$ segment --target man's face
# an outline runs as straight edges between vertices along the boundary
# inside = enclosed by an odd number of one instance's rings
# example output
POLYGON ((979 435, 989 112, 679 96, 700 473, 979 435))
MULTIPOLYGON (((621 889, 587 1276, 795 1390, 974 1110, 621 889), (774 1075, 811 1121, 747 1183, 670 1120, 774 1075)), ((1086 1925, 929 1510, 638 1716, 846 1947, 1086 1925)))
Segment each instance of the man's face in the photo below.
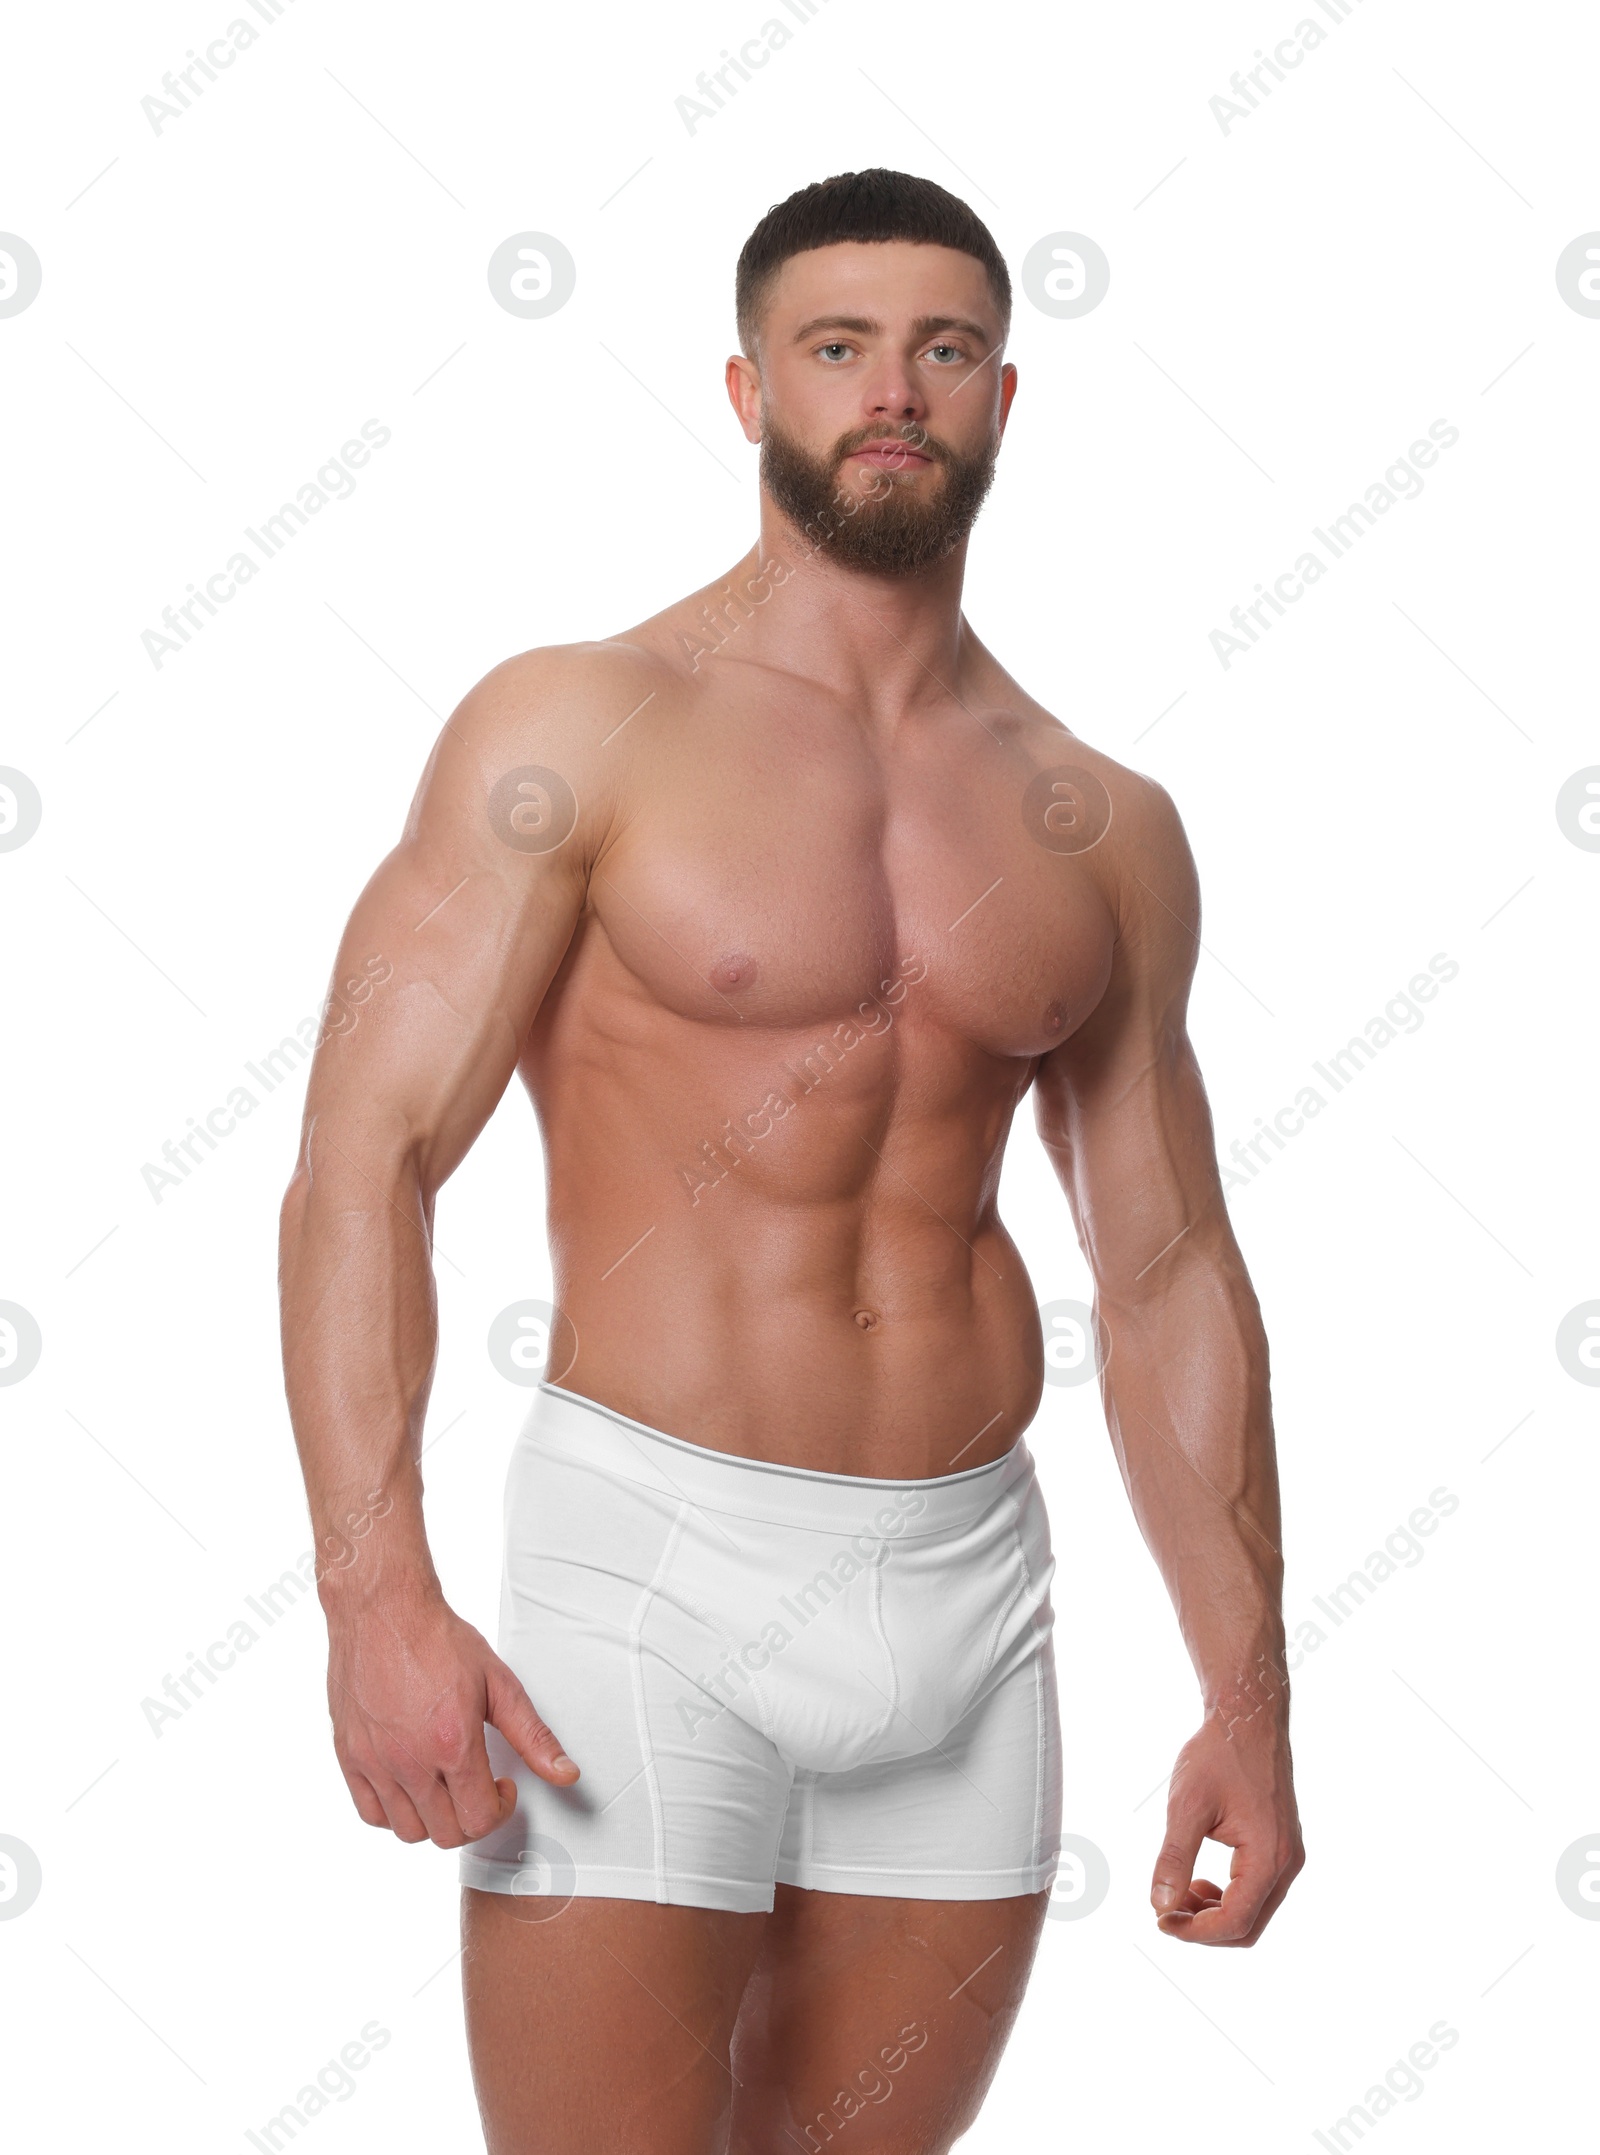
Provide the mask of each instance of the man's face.
POLYGON ((1015 370, 998 359, 1004 329, 984 270, 974 257, 944 247, 892 242, 839 244, 796 255, 780 270, 762 314, 757 359, 730 359, 727 382, 749 439, 762 443, 761 482, 778 508, 800 529, 825 531, 828 556, 845 566, 889 576, 916 573, 943 558, 968 533, 986 493, 1015 384, 1015 370))

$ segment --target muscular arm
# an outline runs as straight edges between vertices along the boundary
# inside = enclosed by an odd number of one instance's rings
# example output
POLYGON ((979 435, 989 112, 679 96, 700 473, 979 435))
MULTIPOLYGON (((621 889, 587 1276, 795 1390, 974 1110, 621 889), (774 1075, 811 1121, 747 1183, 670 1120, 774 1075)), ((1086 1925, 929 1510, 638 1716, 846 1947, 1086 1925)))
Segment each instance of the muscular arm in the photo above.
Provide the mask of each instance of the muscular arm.
POLYGON ((510 1811, 512 1783, 491 1780, 482 1725, 491 1720, 537 1773, 564 1785, 578 1774, 504 1662, 445 1605, 424 1532, 419 1450, 437 1343, 432 1241, 435 1199, 502 1096, 543 995, 570 942, 609 809, 593 711, 593 659, 550 651, 508 662, 465 698, 439 739, 398 844, 360 894, 339 948, 331 1007, 311 1070, 299 1158, 282 1207, 280 1263, 285 1380, 318 1551, 319 1590, 330 1631, 329 1699, 338 1758, 363 1819, 450 1848, 488 1832, 510 1811), (528 851, 573 820, 562 799, 503 778, 530 765, 558 769, 576 790, 578 821, 562 844, 528 851))
POLYGON ((1044 1059, 1037 1076, 1036 1119, 1066 1192, 1094 1279, 1108 1425, 1139 1526, 1161 1569, 1201 1686, 1205 1720, 1179 1759, 1169 1794, 1168 1830, 1151 1894, 1164 1928, 1203 1943, 1252 1944, 1303 1862, 1292 1787, 1283 1650, 1279 1500, 1270 1411, 1267 1346, 1258 1306, 1222 1200, 1208 1106, 1184 1018, 1198 947, 1199 895, 1191 856, 1171 801, 1150 783, 1125 773, 1116 796, 1118 940, 1113 974, 1103 1001, 1081 1029, 1044 1059), (1191 1874, 1202 1838, 1234 1846, 1233 1876, 1225 1894, 1191 1874))

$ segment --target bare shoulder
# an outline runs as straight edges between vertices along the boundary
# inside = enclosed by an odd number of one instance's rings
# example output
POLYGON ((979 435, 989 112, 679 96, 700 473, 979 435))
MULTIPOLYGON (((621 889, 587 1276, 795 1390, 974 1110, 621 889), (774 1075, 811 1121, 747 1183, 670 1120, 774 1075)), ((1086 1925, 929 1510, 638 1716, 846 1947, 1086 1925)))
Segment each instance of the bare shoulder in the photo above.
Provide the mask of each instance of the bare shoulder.
POLYGON ((501 661, 470 689, 445 721, 414 798, 406 827, 409 839, 477 826, 519 851, 553 853, 575 835, 571 859, 592 863, 614 827, 626 797, 630 759, 629 720, 670 682, 671 669, 639 643, 621 640, 536 647, 501 661))
POLYGON ((537 647, 503 660, 469 690, 447 723, 446 738, 496 766, 526 749, 544 748, 591 766, 624 729, 640 701, 668 686, 673 669, 640 641, 621 639, 537 647))
POLYGON ((1113 915, 1124 956, 1141 951, 1170 953, 1182 963, 1198 947, 1199 887, 1193 856, 1177 805, 1161 782, 1093 746, 1035 704, 1025 734, 1039 815, 1051 812, 1047 792, 1060 796, 1059 822, 1085 839, 1079 858, 1094 876, 1113 915))

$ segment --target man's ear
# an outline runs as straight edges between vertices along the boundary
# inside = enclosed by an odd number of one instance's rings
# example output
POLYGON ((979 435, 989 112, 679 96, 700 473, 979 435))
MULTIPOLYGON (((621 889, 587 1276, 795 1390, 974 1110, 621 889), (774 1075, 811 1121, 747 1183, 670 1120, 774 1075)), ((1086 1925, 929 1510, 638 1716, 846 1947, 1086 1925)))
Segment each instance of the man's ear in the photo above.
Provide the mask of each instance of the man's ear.
POLYGON ((1001 394, 999 416, 999 432, 1003 435, 1010 409, 1016 392, 1018 380, 1015 364, 1004 362, 1000 370, 1000 380, 1001 394))
POLYGON ((728 396, 748 441, 754 444, 761 442, 761 383, 757 365, 741 352, 729 357, 726 363, 725 380, 728 396))

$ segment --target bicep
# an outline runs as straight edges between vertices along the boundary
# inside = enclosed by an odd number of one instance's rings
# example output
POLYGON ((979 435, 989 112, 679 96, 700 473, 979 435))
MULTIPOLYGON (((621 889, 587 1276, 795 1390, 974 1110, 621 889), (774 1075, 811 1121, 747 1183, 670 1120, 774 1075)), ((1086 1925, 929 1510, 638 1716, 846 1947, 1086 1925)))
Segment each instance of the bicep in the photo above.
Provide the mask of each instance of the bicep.
MULTIPOLYGON (((504 698, 485 700, 480 689, 464 702, 442 736, 418 792, 402 840, 375 871, 353 908, 339 947, 328 1008, 306 1096, 306 1164, 314 1163, 318 1131, 383 1156, 410 1155, 425 1190, 436 1190, 459 1163, 505 1091, 543 996, 568 947, 584 902, 593 821, 546 851, 522 849, 490 806, 501 775, 531 762, 524 735, 507 725, 504 698)), ((563 762, 582 757, 582 743, 567 742, 563 762)))
POLYGON ((522 1043, 569 942, 581 907, 581 893, 561 870, 520 877, 410 838, 382 863, 357 901, 341 942, 332 993, 308 1088, 307 1122, 332 1118, 415 1155, 424 1184, 436 1188, 448 1177, 491 1115, 515 1068, 522 1043))
POLYGON ((1198 890, 1193 863, 1176 816, 1163 794, 1159 810, 1131 833, 1127 857, 1121 864, 1118 944, 1105 996, 1083 1026, 1042 1061, 1036 1080, 1035 1119, 1073 1209, 1081 1241, 1104 1287, 1132 1292, 1145 1282, 1157 1257, 1221 1205, 1210 1110, 1187 1027, 1187 1002, 1198 950, 1198 890))

